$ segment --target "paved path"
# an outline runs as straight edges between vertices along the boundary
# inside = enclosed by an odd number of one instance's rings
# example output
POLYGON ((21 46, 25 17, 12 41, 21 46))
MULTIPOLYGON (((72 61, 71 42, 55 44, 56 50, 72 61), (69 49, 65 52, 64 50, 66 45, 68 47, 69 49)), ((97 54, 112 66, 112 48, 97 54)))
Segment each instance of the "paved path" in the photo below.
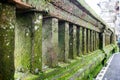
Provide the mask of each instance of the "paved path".
POLYGON ((107 70, 102 80, 120 80, 120 53, 116 54, 115 54, 112 59, 110 65, 109 65, 107 70))
POLYGON ((120 53, 116 53, 114 54, 113 54, 109 60, 107 62, 108 65, 103 67, 99 74, 97 76, 95 80, 120 80, 120 53))

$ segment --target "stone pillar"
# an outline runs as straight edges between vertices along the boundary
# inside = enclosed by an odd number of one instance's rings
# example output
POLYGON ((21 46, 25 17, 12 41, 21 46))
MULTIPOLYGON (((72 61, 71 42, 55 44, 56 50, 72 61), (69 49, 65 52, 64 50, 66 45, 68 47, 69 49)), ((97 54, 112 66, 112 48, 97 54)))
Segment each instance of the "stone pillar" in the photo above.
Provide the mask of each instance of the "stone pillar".
POLYGON ((58 28, 59 34, 59 38, 58 36, 59 42, 59 54, 58 55, 59 61, 67 62, 68 61, 69 47, 69 23, 64 21, 59 21, 59 30, 58 28))
POLYGON ((89 42, 88 35, 88 29, 86 29, 86 53, 88 53, 88 45, 89 47, 88 40, 89 42))
POLYGON ((99 33, 97 33, 97 49, 99 49, 99 33))
POLYGON ((67 22, 65 22, 65 60, 63 61, 67 62, 68 61, 69 51, 69 23, 67 22))
POLYGON ((81 30, 83 30, 81 26, 80 29, 80 38, 79 36, 80 40, 80 44, 78 45, 80 45, 79 50, 80 48, 80 55, 82 55, 83 51, 83 40, 82 42, 83 38, 82 39, 83 35, 83 31, 81 30))
POLYGON ((33 73, 38 73, 41 69, 42 71, 42 14, 33 12, 29 12, 31 13, 17 14, 17 24, 15 30, 15 66, 17 71, 22 72, 29 71, 33 73))
POLYGON ((77 48, 77 56, 80 56, 80 28, 81 27, 77 26, 77 44, 76 42, 77 48))
POLYGON ((58 64, 58 52, 59 54, 58 45, 58 19, 54 18, 46 18, 48 19, 44 19, 43 22, 43 26, 42 35, 43 33, 42 38, 42 51, 43 53, 42 58, 42 62, 43 68, 44 70, 45 66, 52 67, 56 67, 58 64))
POLYGON ((99 44, 101 45, 99 45, 101 50, 102 49, 105 47, 105 33, 103 32, 104 33, 100 33, 99 36, 100 40, 99 44))
POLYGON ((90 30, 88 30, 88 54, 90 51, 90 47, 91 49, 90 42, 91 40, 90 39, 91 35, 90 37, 90 30))
POLYGON ((91 29, 90 34, 90 40, 91 52, 93 51, 93 31, 91 29))
POLYGON ((71 59, 75 58, 73 56, 73 24, 70 23, 69 26, 69 58, 71 59))
POLYGON ((86 54, 86 28, 83 28, 83 54, 86 54))
POLYGON ((95 50, 97 50, 97 32, 95 32, 95 50))
POLYGON ((32 55, 31 60, 32 64, 31 62, 32 65, 32 73, 37 73, 42 70, 42 20, 43 22, 42 14, 34 12, 32 16, 32 52, 31 57, 32 55))
POLYGON ((77 41, 77 35, 76 37, 77 31, 77 26, 75 25, 73 25, 73 57, 74 59, 77 55, 77 43, 76 45, 77 41))
POLYGON ((32 36, 33 38, 32 31, 32 24, 31 26, 32 19, 31 14, 27 13, 25 14, 17 14, 16 19, 15 35, 15 49, 14 53, 15 57, 15 67, 16 71, 21 72, 23 72, 30 71, 32 66, 31 64, 31 60, 32 54, 31 55, 32 51, 32 36))
POLYGON ((16 17, 15 12, 15 7, 11 5, 7 4, 4 4, 0 3, 0 80, 14 80, 14 71, 15 73, 14 66, 14 35, 15 19, 15 15, 16 17))
POLYGON ((95 49, 95 34, 93 30, 93 36, 92 34, 93 38, 93 52, 95 49))
POLYGON ((110 44, 113 44, 113 37, 114 39, 113 33, 111 33, 110 40, 110 44))

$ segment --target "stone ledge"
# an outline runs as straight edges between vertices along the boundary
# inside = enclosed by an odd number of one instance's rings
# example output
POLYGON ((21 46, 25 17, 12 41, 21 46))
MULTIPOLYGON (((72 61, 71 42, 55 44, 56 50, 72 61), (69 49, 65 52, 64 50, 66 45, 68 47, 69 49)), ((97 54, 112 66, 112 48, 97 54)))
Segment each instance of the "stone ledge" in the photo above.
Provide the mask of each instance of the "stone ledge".
POLYGON ((104 58, 104 53, 103 55, 102 51, 98 50, 96 51, 95 51, 92 53, 88 55, 83 56, 79 59, 75 59, 77 60, 68 66, 64 67, 59 67, 53 70, 52 69, 50 73, 48 70, 48 74, 46 71, 46 73, 42 73, 39 75, 32 75, 28 76, 30 74, 26 74, 28 75, 26 76, 25 75, 25 73, 21 75, 20 73, 20 76, 25 76, 26 77, 21 78, 24 80, 28 80, 31 79, 29 80, 44 79, 49 79, 47 80, 52 79, 58 79, 58 80, 62 79, 66 79, 77 78, 78 75, 80 78, 84 78, 83 77, 88 75, 94 67, 100 63, 104 58), (83 74, 82 76, 80 75, 83 74))

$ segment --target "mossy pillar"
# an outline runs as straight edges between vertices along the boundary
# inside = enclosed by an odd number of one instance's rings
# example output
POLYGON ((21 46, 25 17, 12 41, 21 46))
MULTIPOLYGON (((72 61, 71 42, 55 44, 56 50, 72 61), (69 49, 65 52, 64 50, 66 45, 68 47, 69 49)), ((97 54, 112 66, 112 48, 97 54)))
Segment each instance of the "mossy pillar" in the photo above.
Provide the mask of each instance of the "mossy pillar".
POLYGON ((69 23, 67 22, 65 22, 65 60, 63 61, 67 62, 68 61, 69 51, 69 23))
POLYGON ((92 36, 93 40, 93 52, 95 49, 95 32, 93 30, 93 36, 92 34, 93 38, 92 36))
POLYGON ((32 73, 37 73, 42 70, 42 25, 43 17, 41 13, 37 13, 36 12, 32 13, 32 50, 31 59, 32 71, 31 69, 32 73))
POLYGON ((14 35, 15 19, 15 7, 13 5, 5 4, 0 3, 0 80, 13 80, 14 78, 14 71, 15 73, 14 68, 14 35))
POLYGON ((42 58, 43 58, 42 61, 43 68, 47 67, 45 66, 52 67, 56 67, 58 64, 58 52, 59 54, 58 45, 58 19, 54 18, 46 18, 48 19, 44 19, 43 22, 43 26, 42 35, 43 33, 42 38, 42 46, 43 50, 42 53, 43 51, 42 58))
POLYGON ((97 50, 97 32, 95 32, 95 50, 97 50))
POLYGON ((77 47, 77 56, 80 56, 80 28, 81 27, 77 26, 77 35, 76 33, 77 39, 76 45, 77 47))
POLYGON ((42 70, 42 14, 34 12, 29 12, 22 14, 23 13, 18 13, 16 18, 17 18, 16 20, 17 22, 15 30, 15 65, 16 71, 20 72, 24 72, 29 71, 33 73, 38 73, 38 71, 42 70))
POLYGON ((69 26, 69 58, 71 59, 75 58, 73 56, 73 24, 70 23, 69 26))
POLYGON ((97 33, 97 49, 99 49, 99 33, 97 33))
POLYGON ((79 44, 80 48, 79 46, 80 54, 80 56, 83 52, 83 44, 82 39, 83 41, 82 37, 83 33, 82 32, 83 30, 81 26, 80 28, 80 36, 79 34, 80 38, 79 36, 80 40, 79 38, 80 42, 79 44))
POLYGON ((25 14, 19 13, 21 14, 17 14, 16 19, 15 35, 15 49, 14 53, 15 57, 15 68, 17 73, 17 71, 19 72, 23 72, 30 71, 32 66, 31 64, 32 54, 31 55, 32 51, 32 40, 33 36, 32 31, 32 24, 31 26, 32 22, 31 24, 32 20, 31 13, 23 13, 25 14))
POLYGON ((100 43, 99 48, 102 49, 105 47, 105 33, 103 32, 99 34, 99 35, 100 40, 99 45, 100 43))
POLYGON ((83 54, 86 54, 86 32, 87 32, 85 27, 84 29, 83 27, 83 54))
POLYGON ((90 49, 92 53, 93 49, 93 31, 91 29, 90 34, 90 45, 91 49, 90 49))
POLYGON ((89 47, 88 40, 88 29, 86 29, 86 53, 88 53, 88 45, 89 47))
POLYGON ((88 30, 88 45, 87 43, 88 47, 88 54, 90 51, 90 47, 91 49, 90 42, 91 40, 90 39, 91 35, 90 37, 90 30, 88 30))
POLYGON ((73 25, 73 57, 74 59, 77 55, 77 26, 75 25, 73 25))
POLYGON ((64 21, 59 21, 59 30, 58 28, 59 34, 58 32, 59 36, 58 38, 59 40, 59 52, 58 57, 59 61, 67 62, 68 61, 69 47, 69 23, 64 21))

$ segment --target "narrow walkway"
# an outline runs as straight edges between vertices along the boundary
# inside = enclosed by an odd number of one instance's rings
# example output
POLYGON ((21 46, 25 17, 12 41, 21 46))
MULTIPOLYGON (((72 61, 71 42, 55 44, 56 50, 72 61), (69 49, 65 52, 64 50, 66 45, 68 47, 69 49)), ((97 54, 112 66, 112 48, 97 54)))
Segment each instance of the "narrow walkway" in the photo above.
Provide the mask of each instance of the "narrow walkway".
POLYGON ((120 80, 120 53, 114 53, 116 54, 112 54, 114 55, 109 59, 108 64, 106 67, 104 67, 98 75, 96 79, 97 80, 120 80))

